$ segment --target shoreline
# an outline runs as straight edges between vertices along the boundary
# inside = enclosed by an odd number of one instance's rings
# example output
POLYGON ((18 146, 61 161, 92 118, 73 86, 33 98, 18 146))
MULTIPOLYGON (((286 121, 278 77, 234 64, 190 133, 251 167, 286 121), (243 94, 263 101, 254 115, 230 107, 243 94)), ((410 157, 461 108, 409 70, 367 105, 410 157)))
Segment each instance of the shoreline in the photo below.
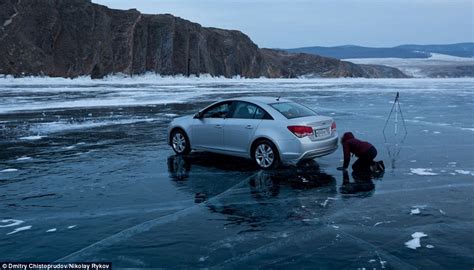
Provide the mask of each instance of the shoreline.
POLYGON ((41 82, 46 83, 50 82, 67 84, 72 83, 114 83, 120 81, 121 84, 126 82, 135 83, 139 81, 154 83, 162 83, 171 82, 175 83, 206 82, 234 82, 238 81, 245 82, 280 82, 325 81, 329 82, 334 81, 349 81, 353 82, 362 81, 396 81, 400 82, 404 81, 441 80, 457 81, 474 80, 474 77, 437 77, 439 78, 425 77, 395 78, 376 78, 354 77, 333 77, 335 78, 301 76, 297 78, 270 78, 266 77, 250 78, 236 76, 229 78, 222 76, 212 76, 208 74, 203 74, 199 76, 186 76, 181 74, 177 75, 162 75, 154 73, 147 73, 135 75, 131 75, 119 73, 108 75, 101 79, 93 79, 87 75, 72 78, 64 77, 36 76, 29 76, 17 77, 7 74, 0 74, 0 85, 4 84, 8 81, 15 82, 25 82, 29 81, 33 83, 37 83, 41 82))

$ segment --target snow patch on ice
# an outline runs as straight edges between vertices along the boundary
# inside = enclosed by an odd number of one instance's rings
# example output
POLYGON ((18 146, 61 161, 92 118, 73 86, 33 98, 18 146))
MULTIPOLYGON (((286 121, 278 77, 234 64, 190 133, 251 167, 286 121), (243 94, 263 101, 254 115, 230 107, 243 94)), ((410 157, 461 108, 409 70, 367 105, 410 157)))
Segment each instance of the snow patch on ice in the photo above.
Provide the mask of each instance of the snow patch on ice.
POLYGON ((47 136, 34 135, 32 136, 26 136, 18 138, 21 140, 39 140, 47 136))
POLYGON ((415 248, 421 247, 420 240, 419 238, 415 238, 411 240, 406 242, 405 244, 408 248, 413 249, 417 249, 415 248))
POLYGON ((382 224, 387 224, 395 222, 396 221, 390 220, 392 221, 384 221, 378 222, 373 225, 375 227, 382 224))
POLYGON ((26 226, 18 228, 17 228, 11 232, 10 232, 5 235, 9 235, 17 233, 23 231, 28 230, 32 228, 31 224, 30 226, 26 226))
POLYGON ((421 213, 421 212, 419 208, 414 208, 416 209, 411 209, 410 214, 413 215, 417 215, 421 213))
POLYGON ((411 173, 424 176, 430 176, 437 175, 437 173, 432 172, 432 169, 424 168, 410 168, 411 173))
POLYGON ((410 248, 411 249, 416 249, 420 247, 421 247, 420 240, 420 238, 429 236, 422 232, 416 232, 411 235, 413 239, 405 243, 406 247, 410 248))
POLYGON ((10 227, 17 226, 23 223, 24 223, 24 221, 15 219, 3 219, 5 220, 1 220, 0 223, 10 223, 6 225, 0 225, 0 228, 5 227, 10 227))
POLYGON ((19 170, 14 168, 9 168, 7 169, 1 170, 0 172, 15 172, 19 170))
POLYGON ((460 174, 467 175, 471 174, 471 171, 461 170, 455 170, 455 172, 460 174))

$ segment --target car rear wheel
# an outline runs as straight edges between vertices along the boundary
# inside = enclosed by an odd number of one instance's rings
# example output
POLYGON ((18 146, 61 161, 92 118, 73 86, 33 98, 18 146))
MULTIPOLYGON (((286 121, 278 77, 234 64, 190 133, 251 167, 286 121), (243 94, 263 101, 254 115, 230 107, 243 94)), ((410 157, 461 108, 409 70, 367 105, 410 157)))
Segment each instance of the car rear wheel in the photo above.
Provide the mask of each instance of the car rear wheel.
POLYGON ((265 169, 269 169, 274 168, 277 166, 279 158, 278 152, 275 145, 271 142, 267 140, 263 140, 256 143, 252 154, 253 159, 260 168, 265 169))
POLYGON ((176 154, 187 154, 191 151, 189 139, 188 138, 184 131, 179 129, 174 131, 173 130, 171 137, 171 145, 176 154))

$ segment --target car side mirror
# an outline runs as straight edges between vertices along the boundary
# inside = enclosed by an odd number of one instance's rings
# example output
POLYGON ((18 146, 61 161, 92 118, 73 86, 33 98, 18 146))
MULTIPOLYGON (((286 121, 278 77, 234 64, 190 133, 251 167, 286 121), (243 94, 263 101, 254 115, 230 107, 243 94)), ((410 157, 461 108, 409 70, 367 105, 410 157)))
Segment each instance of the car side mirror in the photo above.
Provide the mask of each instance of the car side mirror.
POLYGON ((203 114, 200 110, 199 112, 197 112, 194 116, 195 119, 202 119, 203 118, 203 114))

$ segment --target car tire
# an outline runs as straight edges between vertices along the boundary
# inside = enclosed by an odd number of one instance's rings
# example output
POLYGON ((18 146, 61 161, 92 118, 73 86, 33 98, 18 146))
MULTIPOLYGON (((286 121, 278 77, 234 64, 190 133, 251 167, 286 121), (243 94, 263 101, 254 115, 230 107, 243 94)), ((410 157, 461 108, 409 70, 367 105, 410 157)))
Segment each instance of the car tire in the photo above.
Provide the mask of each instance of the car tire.
POLYGON ((192 151, 191 150, 190 142, 188 137, 184 131, 180 129, 177 129, 172 132, 170 139, 170 142, 173 149, 176 154, 181 155, 188 154, 192 151))
POLYGON ((271 141, 267 140, 258 140, 254 145, 252 149, 252 158, 259 168, 266 170, 268 169, 272 169, 277 167, 279 163, 279 156, 278 151, 275 145, 271 141))

